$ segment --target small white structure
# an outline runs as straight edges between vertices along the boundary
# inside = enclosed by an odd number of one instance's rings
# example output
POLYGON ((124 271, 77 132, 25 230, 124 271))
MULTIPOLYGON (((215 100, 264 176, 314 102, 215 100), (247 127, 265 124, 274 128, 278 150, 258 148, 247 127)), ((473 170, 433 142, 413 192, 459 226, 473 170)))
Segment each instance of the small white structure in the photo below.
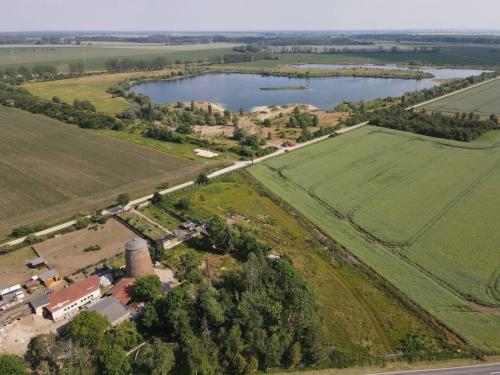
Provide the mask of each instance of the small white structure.
POLYGON ((218 156, 218 154, 208 150, 199 149, 195 149, 194 151, 197 155, 198 156, 206 158, 213 158, 218 156))
POLYGON ((100 276, 100 286, 104 288, 111 286, 113 282, 113 277, 110 272, 105 274, 100 276))

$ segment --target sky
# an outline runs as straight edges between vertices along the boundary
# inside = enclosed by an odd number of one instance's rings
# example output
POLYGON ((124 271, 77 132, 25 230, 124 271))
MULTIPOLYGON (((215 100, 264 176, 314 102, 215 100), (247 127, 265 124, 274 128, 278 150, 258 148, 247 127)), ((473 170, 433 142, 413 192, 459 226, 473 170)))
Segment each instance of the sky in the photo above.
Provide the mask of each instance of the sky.
POLYGON ((132 31, 136 30, 193 31, 240 30, 251 31, 274 30, 375 30, 414 29, 467 29, 471 30, 500 29, 500 0, 231 0, 13 0, 0 0, 0 31, 69 30, 115 30, 132 31))

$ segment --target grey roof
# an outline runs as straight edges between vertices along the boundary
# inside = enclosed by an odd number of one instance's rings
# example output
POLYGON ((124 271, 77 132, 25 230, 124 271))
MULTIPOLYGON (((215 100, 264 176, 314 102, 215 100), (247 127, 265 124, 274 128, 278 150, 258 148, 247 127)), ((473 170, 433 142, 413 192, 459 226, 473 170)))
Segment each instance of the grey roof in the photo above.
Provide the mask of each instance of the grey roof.
POLYGON ((125 245, 125 248, 132 251, 141 249, 145 247, 147 247, 147 241, 141 238, 134 238, 134 239, 127 241, 125 245))
POLYGON ((50 303, 48 298, 48 294, 42 294, 31 299, 29 303, 31 304, 34 309, 39 308, 37 307, 42 307, 46 306, 50 303))
POLYGON ((45 261, 43 257, 37 257, 32 259, 31 259, 26 262, 28 264, 32 266, 37 266, 45 263, 45 261))
POLYGON ((108 296, 101 299, 90 307, 89 306, 89 310, 97 312, 105 316, 111 324, 129 315, 129 311, 127 309, 116 297, 112 296, 108 296))
POLYGON ((48 279, 53 278, 59 277, 58 271, 54 269, 51 269, 43 273, 38 276, 40 280, 44 281, 48 279))

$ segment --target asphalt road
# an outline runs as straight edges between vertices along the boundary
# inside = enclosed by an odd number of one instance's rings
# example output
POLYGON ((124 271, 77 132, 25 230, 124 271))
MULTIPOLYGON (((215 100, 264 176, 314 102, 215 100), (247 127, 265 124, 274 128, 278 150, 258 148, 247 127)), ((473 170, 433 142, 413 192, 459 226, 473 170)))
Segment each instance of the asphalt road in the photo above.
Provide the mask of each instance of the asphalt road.
POLYGON ((455 367, 436 369, 419 370, 394 372, 379 373, 376 375, 500 375, 500 363, 496 364, 489 364, 469 366, 459 367, 455 367))

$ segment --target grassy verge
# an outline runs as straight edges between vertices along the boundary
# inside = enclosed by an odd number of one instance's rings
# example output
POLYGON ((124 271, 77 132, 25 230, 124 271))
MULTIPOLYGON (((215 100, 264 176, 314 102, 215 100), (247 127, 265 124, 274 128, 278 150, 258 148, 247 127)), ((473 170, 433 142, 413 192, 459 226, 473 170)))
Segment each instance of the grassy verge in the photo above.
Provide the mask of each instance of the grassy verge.
POLYGON ((177 143, 160 141, 151 138, 145 137, 138 131, 131 131, 125 130, 117 131, 109 129, 100 129, 98 132, 105 135, 126 141, 154 150, 192 160, 199 162, 212 163, 219 161, 221 165, 238 159, 239 157, 235 154, 230 152, 220 153, 217 157, 209 159, 197 156, 194 150, 201 147, 186 143, 177 143))

